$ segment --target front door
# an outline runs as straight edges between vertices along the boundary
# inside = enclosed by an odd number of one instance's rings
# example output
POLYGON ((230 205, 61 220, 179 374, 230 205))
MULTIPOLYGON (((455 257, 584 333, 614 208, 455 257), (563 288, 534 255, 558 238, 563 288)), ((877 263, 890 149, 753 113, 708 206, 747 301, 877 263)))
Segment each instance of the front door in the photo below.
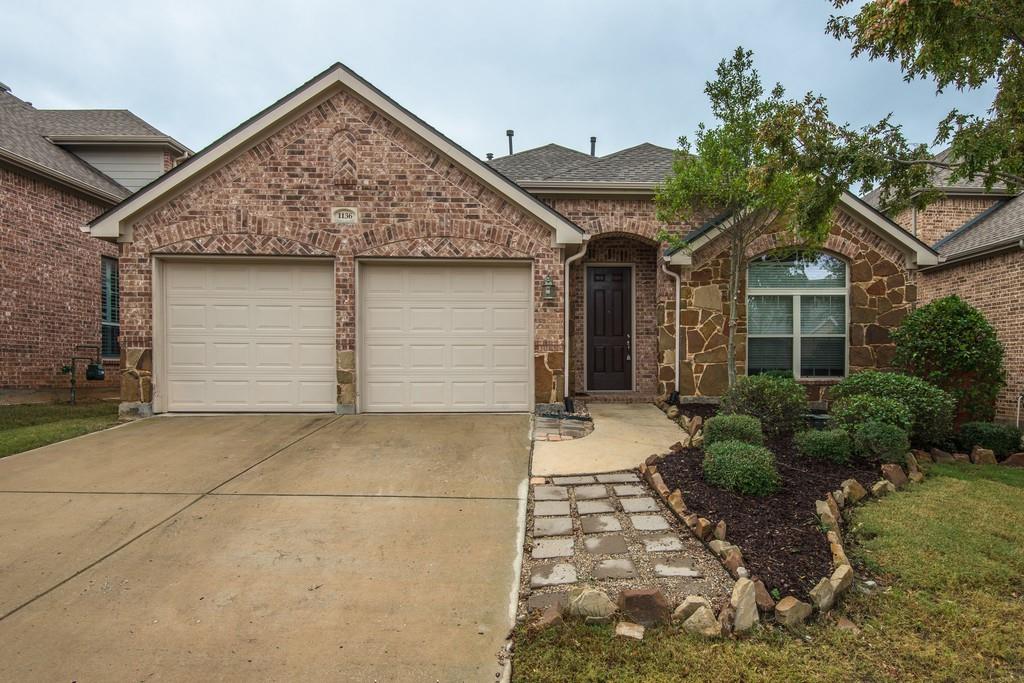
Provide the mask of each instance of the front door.
POLYGON ((587 273, 587 388, 592 391, 632 389, 632 306, 631 269, 627 267, 588 267, 587 273))

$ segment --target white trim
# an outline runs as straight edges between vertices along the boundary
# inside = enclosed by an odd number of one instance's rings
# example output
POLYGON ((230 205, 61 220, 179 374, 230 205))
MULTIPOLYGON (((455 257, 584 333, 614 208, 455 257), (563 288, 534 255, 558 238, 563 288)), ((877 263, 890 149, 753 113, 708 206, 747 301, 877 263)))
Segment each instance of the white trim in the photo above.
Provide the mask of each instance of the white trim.
POLYGON ((521 188, 496 172, 404 109, 341 64, 335 65, 287 98, 272 106, 257 117, 204 150, 173 171, 164 175, 91 223, 91 234, 96 237, 123 240, 129 222, 162 198, 262 137, 268 132, 317 101, 340 89, 353 93, 407 129, 485 184, 551 228, 558 244, 577 244, 583 241, 582 231, 521 188))
POLYGON ((637 366, 636 359, 637 348, 636 329, 636 264, 615 262, 593 262, 584 264, 583 291, 583 384, 585 394, 594 391, 601 393, 626 393, 635 391, 637 366), (587 272, 592 267, 602 268, 607 267, 626 268, 630 271, 631 308, 631 323, 630 344, 631 382, 629 388, 617 390, 592 390, 589 385, 588 360, 589 341, 588 310, 589 278, 587 272))

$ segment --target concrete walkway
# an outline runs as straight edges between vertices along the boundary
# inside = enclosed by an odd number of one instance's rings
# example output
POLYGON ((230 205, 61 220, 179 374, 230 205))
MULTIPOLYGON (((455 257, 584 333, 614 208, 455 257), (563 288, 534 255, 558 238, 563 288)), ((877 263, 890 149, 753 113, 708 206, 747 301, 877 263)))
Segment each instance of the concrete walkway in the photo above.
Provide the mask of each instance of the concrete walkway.
POLYGON ((594 422, 594 430, 589 436, 569 441, 535 443, 532 470, 532 474, 541 476, 614 472, 637 467, 649 454, 666 452, 671 444, 679 440, 682 433, 678 425, 667 419, 662 411, 652 404, 591 404, 587 405, 594 422))
POLYGON ((511 624, 530 444, 528 416, 372 416, 250 415, 243 416, 155 418, 0 460, 0 666, 0 680, 472 680, 495 680, 502 668, 498 658, 511 624))

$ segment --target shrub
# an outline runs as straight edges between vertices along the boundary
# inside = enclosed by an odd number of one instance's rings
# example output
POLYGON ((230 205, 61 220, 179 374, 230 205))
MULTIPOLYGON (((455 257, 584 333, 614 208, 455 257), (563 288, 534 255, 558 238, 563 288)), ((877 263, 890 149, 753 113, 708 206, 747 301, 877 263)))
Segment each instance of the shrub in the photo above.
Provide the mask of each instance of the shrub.
POLYGON ((1001 459, 1010 454, 1018 452, 1021 448, 1022 432, 1014 426, 984 422, 969 422, 962 425, 957 440, 962 449, 969 452, 977 445, 990 449, 1001 459))
POLYGON ((864 394, 856 394, 835 401, 831 407, 831 414, 837 426, 844 428, 851 433, 861 424, 873 420, 887 423, 898 427, 905 432, 909 431, 912 423, 909 409, 902 403, 895 399, 864 394))
POLYGON ((979 311, 954 295, 936 300, 913 311, 892 334, 896 347, 894 365, 943 389, 954 397, 957 405, 957 422, 992 419, 996 397, 1007 381, 1003 361, 1004 351, 993 328, 979 311))
POLYGON ((868 420, 855 429, 853 437, 854 447, 858 455, 866 459, 890 463, 904 464, 906 454, 910 447, 909 439, 906 430, 893 424, 877 420, 868 420))
POLYGON ((802 455, 809 458, 820 460, 825 460, 838 463, 849 463, 851 454, 851 447, 849 433, 843 429, 833 429, 831 430, 810 430, 798 433, 795 439, 798 451, 802 455))
POLYGON ((750 415, 759 419, 765 432, 772 436, 791 433, 803 425, 804 417, 809 411, 809 407, 805 389, 792 378, 762 374, 738 378, 737 382, 723 396, 721 405, 724 413, 750 415))
POLYGON ((894 399, 902 403, 909 409, 912 422, 910 432, 913 443, 920 446, 944 445, 952 434, 956 405, 955 401, 949 393, 915 376, 892 372, 864 371, 850 375, 830 390, 831 397, 837 400, 856 395, 867 395, 894 399))
POLYGON ((772 494, 779 489, 780 479, 775 466, 775 459, 772 453, 763 447, 732 440, 734 441, 721 441, 707 447, 703 462, 703 471, 705 479, 710 483, 742 494, 763 496, 772 494))
POLYGON ((709 419, 704 425, 704 441, 706 445, 729 440, 739 441, 754 445, 763 445, 764 437, 761 424, 755 417, 747 415, 718 415, 709 419))

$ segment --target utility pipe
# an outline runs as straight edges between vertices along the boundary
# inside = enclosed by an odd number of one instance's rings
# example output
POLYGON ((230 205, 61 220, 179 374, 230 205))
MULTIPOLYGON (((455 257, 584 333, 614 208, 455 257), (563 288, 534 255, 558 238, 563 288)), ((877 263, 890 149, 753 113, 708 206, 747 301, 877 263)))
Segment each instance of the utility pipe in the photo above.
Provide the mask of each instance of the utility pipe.
POLYGON ((662 271, 664 272, 675 280, 675 313, 674 318, 675 332, 674 336, 675 344, 674 354, 675 360, 675 370, 674 391, 678 392, 680 388, 680 331, 681 279, 679 275, 668 268, 667 264, 663 260, 662 265, 662 271))
POLYGON ((571 264, 580 259, 586 254, 588 244, 587 237, 584 237, 580 251, 566 259, 564 265, 563 295, 564 299, 563 311, 564 315, 564 331, 563 376, 564 384, 563 393, 565 399, 570 397, 569 363, 570 355, 570 268, 571 264))

